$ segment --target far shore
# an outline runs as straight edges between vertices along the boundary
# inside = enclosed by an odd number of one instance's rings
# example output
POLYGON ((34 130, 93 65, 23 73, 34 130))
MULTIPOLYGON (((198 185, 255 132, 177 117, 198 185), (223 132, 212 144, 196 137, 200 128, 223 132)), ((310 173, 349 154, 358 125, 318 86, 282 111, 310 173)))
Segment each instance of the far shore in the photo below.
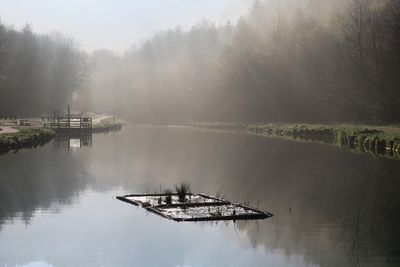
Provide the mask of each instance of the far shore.
MULTIPOLYGON (((400 126, 394 125, 382 125, 332 124, 285 123, 252 124, 240 123, 222 123, 224 122, 210 123, 193 123, 182 126, 218 131, 232 131, 245 133, 262 137, 278 138, 300 142, 313 142, 334 145, 358 153, 369 154, 393 159, 400 160, 400 126)), ((23 126, 19 125, 19 120, 9 121, 0 121, 0 154, 11 150, 34 146, 50 140, 57 135, 52 129, 44 128, 40 118, 35 119, 24 119, 29 121, 29 126, 23 126)), ((109 115, 97 115, 93 117, 93 133, 114 130, 119 130, 126 121, 109 115)))
POLYGON ((270 137, 281 138, 289 140, 305 142, 313 142, 329 144, 350 150, 357 153, 362 153, 385 157, 400 160, 400 126, 393 125, 381 126, 374 125, 340 124, 318 124, 296 123, 280 123, 258 124, 232 123, 219 123, 195 123, 189 125, 198 128, 213 130, 229 130, 240 131, 249 134, 264 137, 270 137))

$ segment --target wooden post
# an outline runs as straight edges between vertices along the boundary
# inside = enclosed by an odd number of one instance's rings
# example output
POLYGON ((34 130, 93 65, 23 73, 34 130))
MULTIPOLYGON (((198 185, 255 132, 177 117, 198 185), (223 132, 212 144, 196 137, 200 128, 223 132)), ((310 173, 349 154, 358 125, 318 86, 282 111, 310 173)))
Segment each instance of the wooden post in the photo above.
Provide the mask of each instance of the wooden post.
POLYGON ((70 128, 70 105, 68 105, 68 128, 70 128))

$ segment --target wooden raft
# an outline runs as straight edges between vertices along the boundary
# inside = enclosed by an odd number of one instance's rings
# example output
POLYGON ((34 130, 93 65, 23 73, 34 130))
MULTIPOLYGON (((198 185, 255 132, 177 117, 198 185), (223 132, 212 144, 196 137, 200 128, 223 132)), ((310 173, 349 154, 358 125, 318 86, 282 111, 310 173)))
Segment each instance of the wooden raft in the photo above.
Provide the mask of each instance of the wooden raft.
POLYGON ((225 220, 256 220, 269 218, 273 216, 271 213, 262 211, 254 208, 249 207, 243 204, 235 203, 219 198, 202 194, 186 194, 185 201, 180 201, 178 194, 130 194, 132 195, 118 196, 117 199, 133 205, 141 207, 164 218, 180 222, 214 221, 225 220))

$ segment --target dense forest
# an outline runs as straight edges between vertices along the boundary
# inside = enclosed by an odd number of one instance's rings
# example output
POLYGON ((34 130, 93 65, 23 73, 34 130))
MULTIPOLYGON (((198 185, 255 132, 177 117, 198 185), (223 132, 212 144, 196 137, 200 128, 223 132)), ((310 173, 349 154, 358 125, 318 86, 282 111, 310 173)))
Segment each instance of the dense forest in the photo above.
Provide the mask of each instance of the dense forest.
POLYGON ((79 99, 78 95, 83 93, 84 87, 89 76, 89 72, 87 55, 78 49, 73 40, 64 36, 59 33, 55 33, 47 35, 41 35, 35 34, 29 24, 25 25, 22 30, 16 30, 0 23, 0 114, 16 116, 36 116, 44 114, 52 114, 52 111, 58 109, 75 100, 79 99))
POLYGON ((120 115, 134 122, 147 123, 176 123, 200 121, 293 122, 333 122, 398 123, 400 118, 400 0, 265 0, 254 1, 247 13, 235 23, 215 24, 204 19, 188 30, 178 27, 157 34, 139 46, 135 46, 122 55, 108 50, 95 51, 87 57, 74 44, 70 39, 57 35, 35 35, 27 25, 22 31, 0 28, 1 54, 0 68, 1 86, 0 112, 15 110, 19 112, 36 114, 47 112, 71 102, 78 107, 120 115))

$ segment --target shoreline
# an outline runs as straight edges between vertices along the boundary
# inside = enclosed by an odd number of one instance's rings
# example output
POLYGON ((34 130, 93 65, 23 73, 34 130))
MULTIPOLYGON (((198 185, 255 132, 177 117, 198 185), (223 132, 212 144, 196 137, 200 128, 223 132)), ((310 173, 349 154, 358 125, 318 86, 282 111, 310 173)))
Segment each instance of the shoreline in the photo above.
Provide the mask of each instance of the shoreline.
MULTIPOLYGON (((400 160, 400 127, 392 126, 359 125, 341 124, 301 124, 281 123, 259 124, 227 123, 192 123, 184 126, 216 131, 221 131, 240 132, 256 136, 277 138, 300 142, 309 142, 327 144, 352 151, 352 152, 384 157, 397 160, 400 160)), ((36 147, 44 144, 52 140, 58 134, 54 130, 47 128, 35 128, 17 128, 18 132, 0 134, 0 154, 19 149, 36 147)), ((119 121, 113 121, 112 118, 107 118, 100 123, 96 123, 92 129, 92 133, 100 133, 120 130, 123 124, 119 121)))
POLYGON ((56 136, 55 132, 49 129, 39 128, 28 128, 24 129, 20 129, 18 132, 10 133, 5 133, 0 135, 0 154, 6 153, 13 150, 17 151, 24 148, 34 148, 38 146, 44 145, 46 143, 50 141, 56 136))
POLYGON ((392 159, 400 160, 400 127, 394 126, 355 125, 347 124, 316 124, 284 123, 256 124, 215 123, 202 123, 200 124, 189 124, 193 127, 211 130, 226 130, 243 132, 247 134, 264 137, 273 137, 295 141, 319 143, 327 144, 346 149, 356 153, 369 154, 376 156, 381 156, 392 159))
POLYGON ((92 132, 95 133, 100 133, 112 131, 116 131, 121 130, 123 125, 127 124, 128 123, 124 120, 118 117, 110 115, 94 115, 93 118, 93 125, 92 132))
MULTIPOLYGON (((34 148, 45 144, 50 141, 58 135, 63 133, 54 129, 42 127, 40 119, 29 119, 35 126, 20 126, 17 121, 2 123, 0 134, 0 155, 12 151, 17 151, 24 148, 34 148)), ((104 116, 97 120, 90 131, 92 133, 107 133, 111 131, 116 131, 121 130, 124 123, 121 119, 116 119, 111 116, 104 116)))

